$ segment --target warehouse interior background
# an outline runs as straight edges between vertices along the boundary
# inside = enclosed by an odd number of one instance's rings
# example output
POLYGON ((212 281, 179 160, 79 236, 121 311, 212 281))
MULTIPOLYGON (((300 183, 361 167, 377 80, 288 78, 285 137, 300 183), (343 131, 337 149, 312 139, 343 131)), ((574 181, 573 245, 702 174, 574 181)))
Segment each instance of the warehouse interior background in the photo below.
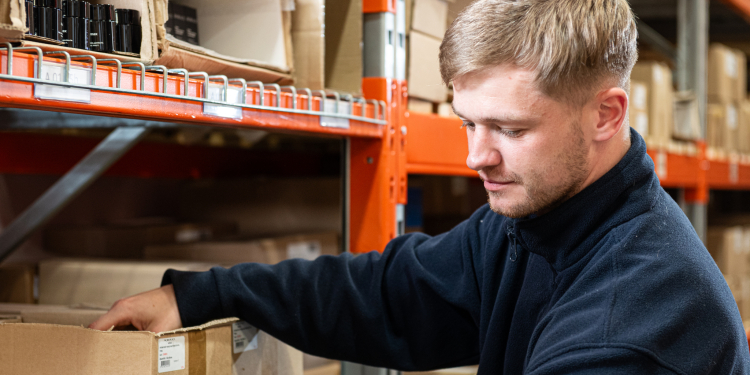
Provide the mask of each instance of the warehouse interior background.
MULTIPOLYGON (((437 54, 444 31, 469 0, 144 0, 42 1, 0 0, 0 323, 63 323, 75 334, 120 298, 158 287, 165 269, 201 270, 245 262, 275 263, 287 259, 379 251, 396 235, 417 231, 435 235, 450 230, 487 202, 486 193, 475 172, 466 167, 466 136, 450 106, 452 91, 441 83, 437 54)), ((748 97, 750 38, 750 0, 630 0, 638 19, 640 59, 632 75, 630 123, 645 139, 662 185, 685 211, 728 281, 743 319, 750 322, 750 101, 748 97)), ((391 371, 307 356, 234 321, 206 328, 208 332, 232 332, 246 349, 224 364, 237 374, 385 374, 391 371)), ((148 354, 123 359, 157 371, 148 354)), ((433 374, 476 374, 476 367, 438 371, 433 374)), ((42 362, 41 373, 57 364, 42 362)))

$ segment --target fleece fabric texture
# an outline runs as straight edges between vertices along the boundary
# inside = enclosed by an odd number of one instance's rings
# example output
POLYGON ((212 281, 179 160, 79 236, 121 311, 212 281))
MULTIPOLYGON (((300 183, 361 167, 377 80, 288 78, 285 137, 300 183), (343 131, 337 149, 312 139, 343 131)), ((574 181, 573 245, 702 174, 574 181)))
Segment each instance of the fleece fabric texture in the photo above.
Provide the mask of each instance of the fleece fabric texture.
POLYGON ((451 231, 433 238, 419 233, 393 239, 382 254, 324 256, 314 261, 288 260, 275 265, 243 264, 228 269, 218 268, 202 273, 167 271, 163 282, 174 286, 183 325, 192 326, 217 318, 236 316, 303 351, 320 356, 399 370, 427 370, 479 363, 479 374, 750 374, 750 355, 737 306, 723 277, 685 215, 661 187, 642 138, 632 130, 632 146, 624 158, 600 179, 546 215, 515 220, 498 215, 485 206, 451 231))

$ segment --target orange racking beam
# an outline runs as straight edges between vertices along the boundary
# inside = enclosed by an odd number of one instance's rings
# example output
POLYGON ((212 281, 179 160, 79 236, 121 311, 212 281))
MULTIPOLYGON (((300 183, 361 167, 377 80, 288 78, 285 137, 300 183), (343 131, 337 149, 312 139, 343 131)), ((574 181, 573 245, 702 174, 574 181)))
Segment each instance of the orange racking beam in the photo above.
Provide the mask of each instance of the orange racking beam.
POLYGON ((477 177, 477 172, 470 169, 466 166, 466 159, 468 155, 468 145, 465 130, 461 129, 461 121, 457 119, 442 117, 432 114, 427 114, 407 112, 406 117, 407 130, 406 139, 408 146, 406 150, 406 170, 410 174, 455 175, 477 177))
POLYGON ((384 128, 382 137, 378 139, 352 138, 350 144, 350 251, 354 253, 363 253, 371 251, 383 251, 388 242, 396 236, 396 208, 398 191, 397 184, 397 146, 396 129, 398 118, 398 104, 399 86, 392 78, 363 78, 363 92, 368 99, 384 100, 388 105, 387 117, 388 125, 384 128))
MULTIPOLYGON (((88 87, 91 91, 90 103, 63 101, 42 100, 34 97, 34 83, 0 78, 0 105, 7 107, 120 117, 158 121, 238 128, 252 127, 266 130, 339 136, 382 137, 382 125, 350 119, 350 128, 321 127, 319 115, 283 112, 278 112, 272 109, 242 108, 242 120, 212 116, 203 113, 203 102, 170 97, 142 95, 137 91, 117 92, 103 90, 115 87, 116 68, 98 65, 96 80, 97 85, 88 87)), ((24 53, 14 53, 13 66, 13 76, 33 78, 35 57, 24 53)), ((121 87, 126 90, 140 90, 140 71, 122 69, 121 87)), ((162 75, 157 73, 147 73, 143 91, 153 93, 162 92, 162 75)), ((182 95, 184 77, 173 74, 168 77, 167 94, 182 95)), ((188 91, 191 97, 202 97, 203 81, 190 79, 188 91)), ((281 92, 280 107, 292 109, 292 95, 287 92, 281 92)), ((259 89, 247 88, 247 103, 259 103, 259 89)), ((276 106, 275 90, 265 89, 264 102, 269 106, 276 106)), ((307 96, 297 95, 297 109, 306 110, 307 96)), ((320 97, 313 97, 312 110, 320 110, 320 97)), ((1 66, 7 67, 7 53, 0 53, 1 66)), ((373 117, 375 109, 371 104, 366 106, 367 115, 373 117)), ((88 63, 72 62, 70 66, 91 67, 88 63)), ((361 104, 354 103, 353 113, 361 113, 361 104)), ((45 62, 65 62, 45 57, 45 62)))

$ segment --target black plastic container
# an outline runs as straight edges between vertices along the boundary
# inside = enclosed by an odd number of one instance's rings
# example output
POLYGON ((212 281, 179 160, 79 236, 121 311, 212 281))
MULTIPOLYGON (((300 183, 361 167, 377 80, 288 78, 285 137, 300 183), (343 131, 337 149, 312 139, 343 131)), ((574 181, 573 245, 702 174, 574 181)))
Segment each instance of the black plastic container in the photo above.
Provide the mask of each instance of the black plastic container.
POLYGON ((137 10, 127 9, 117 9, 115 10, 117 17, 117 41, 116 50, 121 52, 140 53, 141 37, 140 15, 137 10))
POLYGON ((35 35, 55 40, 62 41, 63 37, 62 28, 63 19, 62 6, 62 0, 35 0, 34 21, 36 31, 35 35))
POLYGON ((91 4, 91 18, 92 20, 90 38, 90 50, 100 52, 111 52, 115 50, 117 42, 117 28, 115 8, 113 5, 105 4, 91 4))
POLYGON ((63 18, 64 16, 63 40, 66 44, 66 46, 80 49, 89 50, 89 41, 91 29, 91 8, 89 3, 79 0, 65 0, 63 3, 63 18))
POLYGON ((29 35, 36 35, 35 20, 35 15, 34 17, 35 9, 34 2, 31 0, 25 0, 26 20, 26 27, 29 29, 26 34, 29 35))

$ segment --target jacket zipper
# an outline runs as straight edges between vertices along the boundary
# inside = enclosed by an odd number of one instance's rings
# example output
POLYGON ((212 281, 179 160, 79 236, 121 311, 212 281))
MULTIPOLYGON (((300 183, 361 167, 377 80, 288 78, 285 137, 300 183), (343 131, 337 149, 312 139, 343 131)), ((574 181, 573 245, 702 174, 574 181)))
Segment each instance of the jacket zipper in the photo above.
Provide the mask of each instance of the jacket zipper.
POLYGON ((518 257, 517 250, 517 239, 515 235, 512 231, 512 230, 508 232, 508 235, 511 241, 512 247, 512 251, 509 258, 511 262, 515 262, 516 261, 518 257))

